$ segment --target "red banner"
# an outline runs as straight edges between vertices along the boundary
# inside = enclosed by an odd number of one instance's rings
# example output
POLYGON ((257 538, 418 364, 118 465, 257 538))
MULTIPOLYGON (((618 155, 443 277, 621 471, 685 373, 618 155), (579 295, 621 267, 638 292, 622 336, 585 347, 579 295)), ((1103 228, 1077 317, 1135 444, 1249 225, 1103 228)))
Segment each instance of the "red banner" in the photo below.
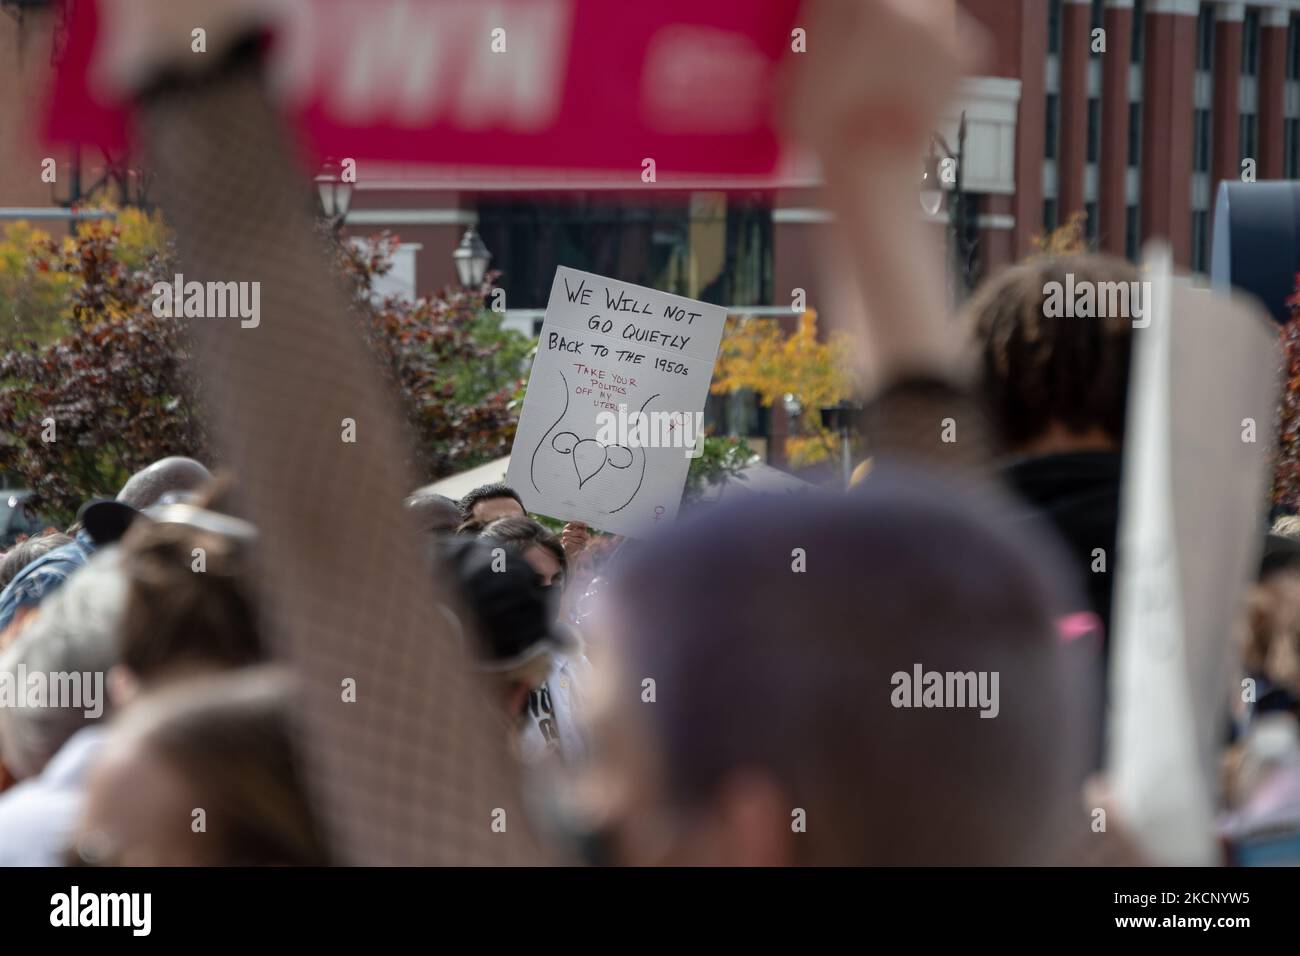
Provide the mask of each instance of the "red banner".
MULTIPOLYGON (((756 175, 774 170, 780 146, 772 125, 774 72, 791 47, 799 0, 379 0, 264 0, 272 19, 268 70, 279 100, 315 155, 457 166, 628 171, 629 182, 638 182, 649 158, 660 176, 674 173, 756 175)), ((66 41, 55 77, 47 130, 52 140, 124 146, 129 111, 94 82, 103 45, 104 0, 69 0, 66 41)))

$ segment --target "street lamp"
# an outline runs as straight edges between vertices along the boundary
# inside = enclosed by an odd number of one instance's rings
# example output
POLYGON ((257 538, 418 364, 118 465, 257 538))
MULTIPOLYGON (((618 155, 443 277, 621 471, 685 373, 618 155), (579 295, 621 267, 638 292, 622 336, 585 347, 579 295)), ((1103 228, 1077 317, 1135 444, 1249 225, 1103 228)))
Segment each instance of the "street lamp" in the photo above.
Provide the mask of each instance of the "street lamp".
POLYGON ((350 204, 352 185, 343 181, 341 167, 336 163, 329 162, 324 165, 321 173, 314 178, 317 187, 320 211, 336 232, 345 221, 350 204))
POLYGON ((976 247, 976 242, 970 239, 971 202, 964 186, 964 166, 967 125, 965 111, 960 115, 956 152, 952 150, 945 139, 937 132, 931 132, 929 150, 922 176, 919 198, 923 210, 930 216, 936 215, 941 207, 943 187, 939 173, 939 156, 936 152, 936 144, 944 157, 954 160, 955 171, 951 197, 948 203, 948 220, 947 229, 949 269, 953 303, 959 303, 968 294, 973 284, 976 247))
POLYGON ((467 288, 478 288, 482 283, 492 256, 473 226, 470 226, 463 236, 458 247, 453 251, 452 256, 461 285, 467 288))
MULTIPOLYGON (((126 155, 115 158, 105 151, 101 176, 88 186, 83 185, 83 166, 80 146, 73 146, 71 160, 68 166, 66 195, 60 195, 57 181, 50 186, 51 204, 76 211, 83 201, 97 199, 101 193, 115 188, 118 202, 122 207, 133 206, 143 209, 148 209, 147 195, 151 177, 143 168, 131 166, 126 155)), ((70 223, 73 234, 77 232, 77 219, 73 218, 70 223)))
POLYGON ((863 412, 862 407, 848 400, 843 400, 833 406, 820 408, 823 429, 839 432, 841 443, 840 458, 843 484, 846 489, 850 486, 852 476, 851 439, 863 412))
POLYGON ((932 135, 929 150, 923 169, 919 197, 921 207, 928 217, 937 215, 941 206, 943 194, 939 173, 939 158, 935 149, 935 141, 932 135))

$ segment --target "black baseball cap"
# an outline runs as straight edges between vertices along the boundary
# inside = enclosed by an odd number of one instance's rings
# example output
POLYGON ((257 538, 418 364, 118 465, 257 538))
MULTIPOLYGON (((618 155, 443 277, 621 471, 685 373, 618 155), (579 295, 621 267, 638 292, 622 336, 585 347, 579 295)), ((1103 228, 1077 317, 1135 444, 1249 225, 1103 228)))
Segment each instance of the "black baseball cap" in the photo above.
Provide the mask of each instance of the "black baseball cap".
POLYGON ((121 539, 134 521, 140 516, 140 512, 131 506, 112 499, 94 499, 84 503, 77 512, 77 519, 98 548, 117 542, 121 539))
POLYGON ((118 542, 136 521, 150 521, 163 524, 181 524, 224 537, 237 543, 244 543, 256 539, 256 529, 251 524, 238 518, 198 507, 188 502, 189 495, 168 494, 156 504, 142 511, 115 499, 94 499, 83 504, 77 513, 77 519, 98 548, 118 542))

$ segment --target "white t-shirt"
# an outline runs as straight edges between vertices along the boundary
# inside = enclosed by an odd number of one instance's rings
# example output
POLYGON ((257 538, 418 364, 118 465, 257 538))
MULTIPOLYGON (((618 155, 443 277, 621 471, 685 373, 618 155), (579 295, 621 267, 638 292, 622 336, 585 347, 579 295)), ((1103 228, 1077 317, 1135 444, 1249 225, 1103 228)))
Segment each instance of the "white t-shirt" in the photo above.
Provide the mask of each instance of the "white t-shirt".
POLYGON ((547 680, 529 695, 527 706, 528 714, 520 739, 520 754, 526 763, 535 764, 557 754, 564 763, 580 763, 586 758, 587 748, 581 730, 582 686, 592 666, 581 654, 571 657, 557 657, 547 680))
POLYGON ((98 726, 89 726, 76 732, 51 759, 41 773, 14 786, 0 797, 0 866, 59 866, 63 864, 63 853, 72 838, 84 801, 83 779, 98 754, 107 730, 98 726))

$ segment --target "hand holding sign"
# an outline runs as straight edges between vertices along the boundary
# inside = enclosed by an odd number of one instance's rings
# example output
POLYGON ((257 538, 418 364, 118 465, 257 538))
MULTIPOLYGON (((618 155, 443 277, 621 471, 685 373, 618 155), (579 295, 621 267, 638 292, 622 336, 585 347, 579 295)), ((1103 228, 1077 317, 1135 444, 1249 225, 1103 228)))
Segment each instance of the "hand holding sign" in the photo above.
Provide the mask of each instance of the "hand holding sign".
POLYGON ((586 524, 582 522, 567 522, 561 532, 561 541, 567 560, 571 563, 583 553, 590 539, 589 530, 586 524))

